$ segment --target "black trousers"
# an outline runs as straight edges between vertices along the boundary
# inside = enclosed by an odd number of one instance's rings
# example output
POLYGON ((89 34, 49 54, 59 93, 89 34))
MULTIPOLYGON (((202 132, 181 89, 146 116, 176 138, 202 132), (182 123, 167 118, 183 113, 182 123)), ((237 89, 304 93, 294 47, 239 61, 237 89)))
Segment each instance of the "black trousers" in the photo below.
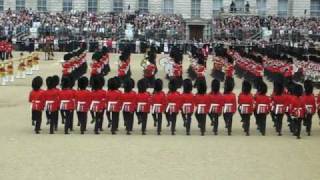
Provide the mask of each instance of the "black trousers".
POLYGON ((103 112, 95 112, 91 111, 91 115, 93 120, 94 120, 95 125, 94 126, 94 132, 97 134, 99 134, 100 126, 101 122, 99 121, 101 121, 103 116, 103 112))
POLYGON ((304 118, 304 123, 306 127, 306 131, 309 135, 311 133, 312 123, 313 114, 307 114, 305 120, 304 118))
POLYGON ((146 131, 147 123, 148 113, 146 112, 138 112, 136 113, 137 115, 138 121, 141 122, 142 126, 141 129, 143 133, 146 131))
POLYGON ((41 125, 42 119, 42 111, 32 110, 32 121, 35 122, 35 127, 34 131, 37 133, 39 133, 41 125))
POLYGON ((176 130, 176 125, 177 113, 166 113, 167 119, 167 121, 171 123, 171 133, 174 134, 176 130))
POLYGON ((132 112, 123 112, 123 117, 125 122, 126 130, 127 132, 131 132, 133 129, 134 113, 132 112))
POLYGON ((83 132, 86 131, 87 121, 87 112, 77 112, 78 122, 79 120, 80 126, 80 130, 81 134, 85 133, 83 132))
POLYGON ((156 113, 152 114, 154 121, 158 122, 157 123, 157 130, 158 134, 161 133, 162 127, 162 113, 156 113))
POLYGON ((109 114, 111 121, 111 132, 114 133, 118 130, 119 120, 119 112, 109 112, 110 116, 109 114))
POLYGON ((50 112, 46 111, 47 119, 50 125, 50 131, 49 129, 50 134, 53 134, 55 129, 57 128, 57 126, 58 122, 57 124, 58 111, 50 112))
POLYGON ((228 135, 231 135, 232 129, 233 114, 234 113, 224 113, 223 115, 226 127, 228 131, 228 135))
POLYGON ((290 114, 288 113, 286 113, 287 117, 287 120, 289 128, 291 133, 294 133, 296 131, 294 130, 295 126, 293 120, 290 114))
POLYGON ((65 119, 64 130, 65 134, 67 134, 69 129, 71 130, 72 117, 73 111, 69 110, 61 110, 62 119, 63 118, 65 119))
POLYGON ((281 134, 282 128, 282 123, 284 115, 285 114, 276 114, 275 117, 276 133, 277 131, 280 135, 281 134))
POLYGON ((103 127, 104 115, 104 111, 103 109, 102 114, 100 118, 99 125, 99 130, 102 131, 103 131, 103 127))
POLYGON ((216 133, 218 132, 219 120, 219 114, 215 113, 209 113, 209 116, 211 120, 213 127, 213 132, 216 133))
POLYGON ((304 118, 294 118, 293 120, 295 128, 294 127, 295 132, 295 136, 298 138, 300 138, 301 130, 301 126, 303 119, 304 118))
POLYGON ((245 132, 248 134, 250 130, 250 120, 251 114, 241 114, 241 118, 242 118, 244 133, 245 132))
POLYGON ((199 124, 201 135, 205 135, 204 134, 206 130, 206 114, 201 114, 195 113, 195 116, 197 120, 199 123, 199 124))
POLYGON ((58 129, 58 123, 59 119, 58 121, 59 117, 59 114, 57 110, 56 112, 54 112, 52 116, 54 123, 54 130, 57 131, 58 129))
POLYGON ((194 113, 190 113, 184 114, 183 112, 182 116, 185 124, 186 129, 186 133, 190 133, 191 124, 192 120, 192 114, 194 113))
POLYGON ((257 114, 255 115, 258 128, 262 135, 265 135, 266 129, 266 120, 267 114, 263 113, 265 114, 257 114))

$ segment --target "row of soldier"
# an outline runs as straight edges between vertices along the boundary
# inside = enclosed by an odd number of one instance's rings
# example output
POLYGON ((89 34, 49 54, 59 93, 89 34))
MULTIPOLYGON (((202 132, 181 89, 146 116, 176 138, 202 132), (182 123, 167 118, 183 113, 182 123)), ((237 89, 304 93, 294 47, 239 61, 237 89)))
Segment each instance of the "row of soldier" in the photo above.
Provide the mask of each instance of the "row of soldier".
POLYGON ((137 82, 137 86, 138 92, 133 91, 135 84, 134 79, 128 78, 123 81, 124 92, 120 90, 121 84, 121 79, 117 77, 110 78, 107 83, 108 90, 104 90, 105 80, 102 76, 96 76, 92 78, 91 86, 91 90, 88 89, 89 81, 87 77, 81 77, 78 81, 78 90, 74 89, 75 81, 71 78, 66 76, 61 79, 61 89, 58 88, 59 82, 59 78, 56 76, 46 78, 47 90, 42 90, 42 77, 35 77, 32 83, 33 90, 30 92, 29 101, 32 106, 32 121, 35 126, 35 132, 39 134, 42 118, 42 111, 45 111, 47 116, 47 122, 50 126, 50 133, 53 134, 58 129, 58 112, 61 111, 61 117, 64 128, 66 134, 73 130, 73 113, 77 112, 81 135, 87 130, 87 115, 90 111, 94 125, 94 133, 98 134, 103 131, 104 113, 109 121, 107 127, 110 128, 112 135, 117 133, 119 125, 119 113, 123 112, 123 120, 127 135, 132 133, 134 122, 134 114, 136 114, 138 121, 141 125, 142 135, 146 134, 146 130, 148 119, 148 114, 152 114, 154 120, 154 124, 157 128, 157 132, 160 136, 162 128, 162 115, 166 116, 168 128, 170 126, 171 133, 175 136, 177 117, 180 112, 186 129, 186 134, 190 135, 191 122, 194 114, 197 121, 201 135, 205 135, 206 129, 206 119, 207 114, 211 120, 212 129, 214 134, 218 134, 219 117, 223 116, 228 135, 232 134, 232 123, 234 114, 239 111, 243 128, 246 135, 250 135, 250 117, 254 115, 258 129, 264 137, 266 133, 266 118, 270 114, 274 123, 275 130, 280 137, 282 134, 282 121, 285 114, 288 118, 289 127, 292 134, 300 138, 302 121, 306 128, 307 134, 311 135, 312 116, 319 110, 320 100, 320 95, 317 100, 313 93, 313 87, 312 82, 308 81, 304 82, 304 88, 300 85, 292 82, 286 87, 280 82, 275 82, 273 92, 270 98, 267 94, 268 88, 266 84, 262 80, 257 86, 257 91, 253 96, 251 84, 247 81, 243 81, 242 86, 242 92, 237 96, 233 93, 234 85, 234 80, 231 78, 227 78, 224 83, 224 91, 220 93, 220 82, 217 80, 213 80, 211 86, 211 91, 207 94, 207 85, 205 80, 201 79, 195 84, 197 93, 193 94, 193 85, 190 79, 183 80, 183 91, 179 92, 176 80, 170 80, 168 85, 169 89, 167 93, 163 91, 163 83, 161 79, 156 79, 154 84, 153 93, 148 93, 148 83, 145 78, 141 79, 137 82))

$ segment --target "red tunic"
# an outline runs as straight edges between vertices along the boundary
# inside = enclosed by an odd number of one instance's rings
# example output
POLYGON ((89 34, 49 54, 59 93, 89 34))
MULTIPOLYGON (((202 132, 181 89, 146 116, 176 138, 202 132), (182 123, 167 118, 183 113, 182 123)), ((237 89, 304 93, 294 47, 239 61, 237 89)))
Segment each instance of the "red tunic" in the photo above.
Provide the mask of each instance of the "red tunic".
POLYGON ((108 90, 106 93, 106 103, 107 107, 106 108, 108 112, 120 112, 122 106, 120 97, 122 96, 122 92, 118 90, 108 90))
POLYGON ((315 98, 313 94, 309 95, 304 95, 302 96, 302 100, 305 104, 306 112, 308 114, 314 114, 316 111, 316 102, 315 98))
POLYGON ((181 96, 179 92, 175 91, 176 92, 168 92, 167 97, 167 101, 166 112, 169 113, 178 113, 181 106, 181 96))
POLYGON ((91 92, 91 97, 92 99, 90 107, 90 110, 94 112, 102 112, 106 107, 106 91, 104 90, 95 90, 91 92))
POLYGON ((208 95, 206 94, 196 94, 195 97, 195 101, 194 99, 196 109, 196 113, 201 114, 207 114, 209 111, 210 106, 211 102, 210 104, 210 99, 208 95))
POLYGON ((195 96, 191 93, 184 93, 182 94, 181 95, 181 108, 182 112, 186 114, 188 113, 192 113, 194 112, 195 100, 195 96))
POLYGON ((228 64, 226 69, 225 72, 225 76, 228 77, 233 77, 234 69, 233 65, 232 64, 228 64))
POLYGON ((256 94, 254 98, 255 100, 255 112, 258 114, 264 114, 269 113, 271 109, 271 105, 272 105, 270 97, 269 97, 265 95, 260 94, 256 94))
POLYGON ((136 111, 139 112, 143 112, 148 113, 150 112, 151 100, 151 96, 149 92, 146 92, 142 93, 138 93, 136 96, 137 107, 136 111))
POLYGON ((59 108, 60 106, 60 110, 74 110, 75 108, 75 100, 74 91, 70 89, 67 89, 59 91, 59 95, 60 103, 59 108))
POLYGON ((152 109, 152 113, 160 113, 164 112, 165 108, 167 104, 166 96, 164 92, 162 90, 161 92, 157 92, 152 95, 151 100, 152 109))
POLYGON ((254 107, 253 108, 254 103, 254 99, 252 95, 253 94, 248 94, 240 93, 240 95, 238 97, 238 102, 241 115, 242 114, 252 114, 254 107))
POLYGON ((59 98, 59 90, 55 89, 52 89, 44 91, 43 95, 45 103, 45 110, 50 112, 54 112, 59 110, 60 101, 59 98))
POLYGON ((29 103, 31 103, 31 108, 32 110, 41 111, 44 109, 44 102, 45 102, 43 94, 44 94, 44 91, 40 89, 41 90, 34 91, 36 90, 31 91, 29 95, 29 103))
POLYGON ((121 77, 125 76, 127 73, 129 69, 129 61, 124 61, 120 62, 120 63, 118 71, 118 76, 121 77))
POLYGON ((121 95, 120 100, 122 105, 121 109, 123 110, 121 111, 128 112, 135 112, 135 111, 137 107, 137 93, 133 91, 129 91, 131 92, 125 92, 121 95))
POLYGON ((292 102, 292 110, 290 114, 294 117, 299 118, 304 118, 305 116, 306 111, 305 106, 305 104, 303 100, 303 97, 296 97, 295 95, 292 99, 291 104, 292 102))
POLYGON ((181 77, 182 75, 182 70, 183 72, 182 67, 182 65, 180 64, 175 63, 173 66, 173 76, 176 77, 181 77))
POLYGON ((235 113, 236 111, 237 104, 236 100, 236 96, 235 94, 231 92, 232 93, 223 94, 223 103, 224 101, 223 113, 235 113))
POLYGON ((75 100, 76 110, 79 112, 88 112, 91 104, 92 99, 91 95, 92 95, 90 91, 86 90, 79 90, 75 92, 75 100))
POLYGON ((272 106, 271 110, 276 114, 284 114, 286 110, 286 102, 287 100, 285 96, 281 95, 277 96, 279 95, 273 95, 272 98, 272 106))
POLYGON ((151 64, 148 65, 144 71, 144 77, 146 77, 146 78, 154 76, 157 68, 156 65, 155 65, 151 63, 151 64))
POLYGON ((209 98, 211 105, 210 103, 209 113, 221 114, 223 105, 224 104, 223 97, 221 93, 213 93, 213 92, 208 95, 208 99, 209 98))

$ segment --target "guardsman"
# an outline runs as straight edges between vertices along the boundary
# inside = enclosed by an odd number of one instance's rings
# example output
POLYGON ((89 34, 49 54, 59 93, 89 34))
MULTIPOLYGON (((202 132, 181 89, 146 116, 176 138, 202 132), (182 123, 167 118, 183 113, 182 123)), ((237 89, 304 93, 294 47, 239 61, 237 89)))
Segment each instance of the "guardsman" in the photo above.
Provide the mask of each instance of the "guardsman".
POLYGON ((59 94, 55 88, 56 87, 52 77, 48 77, 46 80, 47 89, 44 93, 44 98, 45 104, 44 108, 47 114, 47 124, 50 124, 50 134, 54 134, 54 132, 57 122, 55 122, 56 120, 55 116, 56 117, 58 116, 59 104, 60 103, 59 94))
POLYGON ((99 52, 95 52, 92 56, 91 72, 91 76, 90 81, 91 83, 92 79, 93 78, 100 75, 101 73, 101 65, 99 61, 101 57, 101 54, 99 52))
POLYGON ((91 123, 95 123, 94 128, 94 133, 96 134, 100 134, 99 130, 100 131, 104 130, 102 128, 104 111, 106 107, 106 91, 103 90, 104 82, 104 78, 99 76, 95 76, 97 77, 93 77, 92 82, 92 87, 91 96, 92 100, 91 103, 90 108, 92 119, 91 123))
POLYGON ((173 47, 170 53, 170 57, 172 58, 174 62, 172 66, 171 73, 170 71, 169 76, 170 80, 175 80, 176 84, 177 82, 176 87, 179 88, 182 86, 182 80, 183 82, 182 75, 183 71, 182 66, 183 55, 180 49, 176 47, 173 47))
POLYGON ((168 122, 167 126, 168 128, 171 124, 171 134, 174 135, 175 135, 176 128, 176 124, 177 116, 181 107, 181 95, 177 90, 177 83, 175 79, 171 79, 169 82, 168 87, 169 87, 169 91, 167 94, 167 105, 165 110, 166 114, 167 122, 168 122))
POLYGON ((150 112, 151 99, 151 95, 148 91, 147 93, 148 83, 146 79, 140 79, 137 84, 138 90, 138 92, 136 96, 137 107, 136 108, 136 112, 138 120, 138 123, 143 125, 142 126, 141 131, 142 131, 142 135, 145 135, 146 133, 147 121, 148 115, 150 112))
POLYGON ((274 115, 275 119, 275 125, 276 131, 280 137, 281 135, 282 137, 282 125, 283 117, 286 111, 286 102, 287 100, 285 96, 284 95, 284 87, 282 83, 278 82, 274 82, 274 92, 272 96, 272 106, 271 110, 274 115))
POLYGON ((206 117, 208 113, 210 104, 210 100, 208 95, 206 94, 207 88, 206 81, 203 79, 202 79, 198 81, 196 85, 197 87, 197 93, 195 96, 195 108, 196 106, 195 112, 195 116, 198 122, 201 134, 201 136, 204 136, 206 129, 206 117))
POLYGON ((70 89, 71 83, 72 80, 68 77, 63 77, 61 81, 61 91, 59 91, 60 108, 59 108, 61 112, 61 118, 64 119, 64 123, 65 127, 64 128, 64 132, 65 134, 69 134, 68 130, 71 130, 72 126, 72 118, 73 112, 75 108, 75 98, 73 90, 70 89))
POLYGON ((218 134, 219 116, 222 114, 223 100, 222 94, 220 92, 220 81, 216 79, 213 79, 211 85, 211 92, 210 92, 208 97, 210 101, 210 105, 209 109, 208 114, 211 120, 211 124, 213 127, 213 131, 215 135, 219 135, 218 134))
POLYGON ((233 116, 236 111, 236 110, 237 105, 236 96, 233 92, 234 86, 234 80, 231 78, 227 78, 225 81, 223 99, 223 103, 224 101, 223 108, 223 115, 226 127, 228 131, 228 136, 231 136, 232 130, 232 126, 233 116))
POLYGON ((144 68, 144 78, 147 79, 148 86, 149 88, 153 88, 154 87, 155 75, 157 73, 156 58, 156 51, 154 47, 153 46, 148 50, 147 55, 147 60, 145 64, 143 64, 144 68))
POLYGON ((86 131, 87 123, 88 113, 91 103, 92 100, 91 93, 87 88, 89 83, 89 81, 87 77, 81 77, 78 81, 78 89, 75 93, 75 103, 78 119, 80 123, 80 132, 82 135, 86 131))
POLYGON ((304 95, 302 97, 303 101, 305 104, 306 111, 306 115, 304 119, 304 125, 306 126, 306 130, 308 134, 309 137, 311 134, 312 120, 313 116, 316 112, 316 101, 315 97, 313 93, 313 82, 309 80, 306 80, 304 83, 304 87, 305 91, 304 95))
POLYGON ((42 112, 44 109, 44 98, 43 94, 44 92, 41 88, 43 81, 41 77, 39 75, 32 80, 32 90, 29 95, 29 103, 31 104, 32 116, 31 121, 32 119, 32 125, 35 126, 35 133, 38 134, 40 133, 42 118, 42 112))
POLYGON ((118 77, 113 77, 108 80, 108 90, 106 93, 106 109, 107 117, 109 121, 109 123, 108 127, 111 127, 111 132, 113 135, 117 133, 115 132, 118 131, 119 119, 119 113, 121 109, 122 104, 121 101, 122 92, 119 89, 121 85, 121 83, 118 77))
POLYGON ((248 136, 250 135, 250 118, 253 112, 254 106, 253 108, 254 102, 254 101, 253 97, 251 93, 252 86, 251 85, 248 81, 244 80, 242 84, 242 92, 239 94, 238 99, 238 109, 242 120, 240 121, 244 124, 242 126, 247 137, 248 136))
POLYGON ((183 92, 181 95, 181 113, 183 118, 184 124, 184 125, 186 128, 186 135, 190 135, 190 130, 191 126, 192 116, 194 111, 195 101, 195 97, 193 93, 192 92, 192 88, 193 88, 191 79, 185 79, 183 82, 183 92))
POLYGON ((255 103, 255 111, 254 111, 257 125, 259 130, 263 136, 265 136, 266 130, 266 118, 271 109, 271 105, 272 105, 270 97, 266 95, 267 93, 267 86, 265 82, 261 82, 258 87, 257 90, 257 92, 254 97, 255 103))
POLYGON ((293 118, 294 128, 294 135, 298 138, 296 139, 300 139, 301 127, 302 122, 306 114, 306 105, 304 101, 302 96, 303 94, 303 88, 302 86, 297 84, 294 88, 294 97, 293 97, 291 102, 292 104, 292 108, 290 112, 293 118))
POLYGON ((10 59, 14 57, 12 55, 13 47, 11 39, 9 39, 6 44, 6 49, 5 47, 6 51, 6 59, 10 59))
POLYGON ((166 95, 163 91, 163 83, 161 79, 156 79, 155 82, 154 91, 152 95, 151 104, 151 110, 154 121, 154 126, 156 127, 157 125, 157 134, 159 135, 161 134, 162 124, 162 115, 165 110, 167 103, 166 99, 166 95))
POLYGON ((122 105, 122 109, 121 107, 123 114, 124 122, 125 128, 126 126, 127 135, 131 135, 131 133, 133 129, 134 115, 135 110, 136 112, 137 104, 137 95, 135 91, 133 91, 134 85, 135 84, 133 79, 129 78, 131 79, 125 79, 125 81, 123 83, 124 88, 124 92, 121 96, 121 98, 120 100, 122 105))
POLYGON ((104 46, 101 51, 102 55, 101 61, 103 64, 102 72, 103 76, 106 76, 110 71, 110 67, 109 63, 110 59, 108 52, 109 52, 107 47, 104 46))
POLYGON ((124 80, 130 77, 131 77, 130 66, 130 50, 127 46, 122 52, 119 58, 120 62, 119 63, 118 72, 118 76, 121 80, 123 84, 124 80))

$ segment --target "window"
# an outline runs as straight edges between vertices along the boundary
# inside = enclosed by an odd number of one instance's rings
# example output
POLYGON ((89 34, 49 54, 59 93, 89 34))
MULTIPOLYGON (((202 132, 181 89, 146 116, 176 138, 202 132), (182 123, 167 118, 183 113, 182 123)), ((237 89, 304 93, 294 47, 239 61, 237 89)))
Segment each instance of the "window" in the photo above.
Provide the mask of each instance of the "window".
POLYGON ((114 0, 113 3, 113 11, 116 12, 123 12, 123 0, 114 0))
POLYGON ((237 12, 238 11, 243 12, 244 10, 245 4, 244 0, 236 0, 235 3, 237 12))
POLYGON ((320 16, 320 0, 311 0, 310 15, 311 16, 320 16))
POLYGON ((139 0, 139 8, 140 12, 148 12, 148 0, 139 0))
POLYGON ((63 0, 63 11, 66 12, 70 12, 72 9, 73 3, 72 5, 72 0, 63 0))
POLYGON ((191 17, 200 17, 200 12, 201 0, 192 0, 191 3, 191 17))
POLYGON ((0 11, 4 11, 4 0, 0 0, 0 11))
POLYGON ((173 0, 164 0, 163 3, 163 13, 168 14, 173 14, 174 12, 174 4, 173 0))
POLYGON ((88 0, 88 12, 97 12, 98 0, 88 0))
POLYGON ((47 0, 38 0, 38 8, 37 6, 38 10, 38 11, 43 12, 47 11, 47 0))
POLYGON ((288 12, 288 0, 278 0, 278 16, 287 16, 288 12))
POLYGON ((267 1, 266 3, 267 0, 256 0, 258 15, 264 16, 265 15, 266 15, 267 6, 266 5, 267 1))
POLYGON ((25 0, 16 0, 16 10, 19 11, 26 9, 25 8, 25 0))
POLYGON ((213 0, 213 13, 214 15, 218 15, 222 10, 223 6, 223 0, 213 0))

